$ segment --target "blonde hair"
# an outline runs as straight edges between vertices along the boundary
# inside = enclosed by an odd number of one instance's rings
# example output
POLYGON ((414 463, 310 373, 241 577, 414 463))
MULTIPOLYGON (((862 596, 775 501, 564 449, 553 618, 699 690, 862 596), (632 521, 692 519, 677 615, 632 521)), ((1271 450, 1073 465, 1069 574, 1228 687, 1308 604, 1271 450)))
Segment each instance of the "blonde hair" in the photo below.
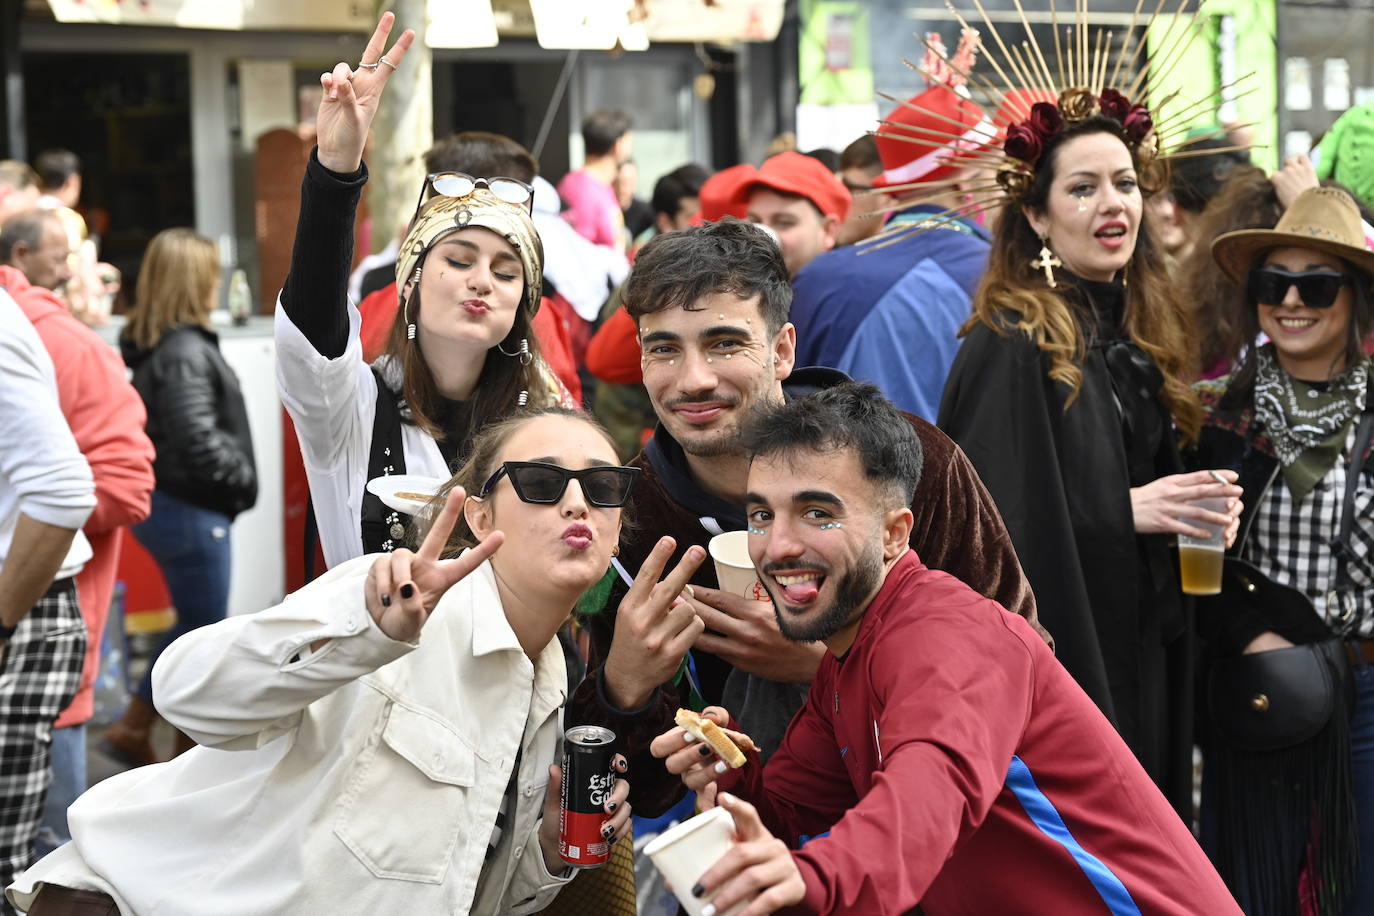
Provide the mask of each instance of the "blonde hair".
POLYGON ((155 346, 166 331, 179 325, 196 324, 207 326, 220 279, 220 268, 216 246, 211 240, 188 228, 173 228, 157 233, 146 249, 137 281, 135 303, 129 313, 124 335, 140 347, 149 348, 155 346))

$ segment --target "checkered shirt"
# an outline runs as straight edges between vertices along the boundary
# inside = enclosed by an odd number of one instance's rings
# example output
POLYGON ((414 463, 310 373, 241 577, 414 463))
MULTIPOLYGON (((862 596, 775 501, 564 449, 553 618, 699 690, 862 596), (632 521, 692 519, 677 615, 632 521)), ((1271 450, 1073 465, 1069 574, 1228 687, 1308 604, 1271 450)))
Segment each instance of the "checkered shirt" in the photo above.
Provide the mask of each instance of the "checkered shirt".
MULTIPOLYGON (((0 680, 0 889, 9 885, 32 861, 34 843, 50 781, 50 745, 52 723, 71 700, 78 687, 85 654, 86 630, 71 580, 66 580, 63 587, 53 587, 21 621, 8 643, 0 680)), ((0 898, 0 914, 14 911, 0 898)))
POLYGON ((1354 436, 1353 429, 1342 456, 1301 504, 1297 505, 1280 472, 1263 496, 1244 553, 1246 559, 1274 581, 1298 589, 1312 601, 1313 606, 1335 632, 1348 636, 1368 637, 1374 634, 1374 505, 1374 472, 1367 465, 1355 489, 1351 547, 1353 556, 1347 567, 1353 587, 1338 595, 1337 562, 1329 542, 1339 533, 1350 453, 1354 436))

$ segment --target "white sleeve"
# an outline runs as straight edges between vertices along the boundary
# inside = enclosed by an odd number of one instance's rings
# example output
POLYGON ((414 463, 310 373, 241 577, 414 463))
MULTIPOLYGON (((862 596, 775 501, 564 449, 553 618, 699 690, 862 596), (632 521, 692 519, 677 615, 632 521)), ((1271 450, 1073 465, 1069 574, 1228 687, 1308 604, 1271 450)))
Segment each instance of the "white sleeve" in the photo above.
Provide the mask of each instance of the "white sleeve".
POLYGON ((360 520, 362 489, 367 479, 369 451, 378 389, 375 376, 363 359, 359 334, 360 316, 355 306, 348 305, 349 335, 344 353, 332 360, 320 355, 278 304, 274 330, 277 349, 276 374, 279 394, 294 424, 307 475, 326 564, 333 567, 363 554, 360 520))
POLYGON ((232 750, 254 749, 297 727, 304 709, 315 701, 415 649, 415 645, 391 640, 377 627, 365 605, 363 585, 375 555, 346 562, 295 593, 278 606, 257 613, 232 617, 184 634, 163 652, 153 668, 153 690, 158 711, 172 724, 203 745, 232 750), (326 641, 316 652, 309 648, 316 641, 326 641))
POLYGON ((58 402, 53 364, 31 323, 8 294, 0 290, 0 485, 12 491, 19 511, 37 521, 71 530, 81 530, 95 505, 95 487, 90 469, 76 443, 58 402))
POLYGON ((576 876, 576 871, 570 868, 562 869, 560 875, 551 875, 544 860, 539 840, 539 831, 543 821, 537 818, 524 844, 525 853, 517 860, 510 883, 505 893, 506 907, 504 911, 516 916, 541 912, 549 906, 560 890, 576 876))
POLYGON ((337 358, 329 359, 320 354, 288 317, 279 300, 274 319, 274 334, 277 351, 276 372, 279 394, 295 425, 307 469, 331 473, 352 460, 361 460, 365 466, 377 391, 372 371, 363 359, 360 335, 361 317, 355 306, 348 304, 349 328, 348 341, 344 352, 337 358))

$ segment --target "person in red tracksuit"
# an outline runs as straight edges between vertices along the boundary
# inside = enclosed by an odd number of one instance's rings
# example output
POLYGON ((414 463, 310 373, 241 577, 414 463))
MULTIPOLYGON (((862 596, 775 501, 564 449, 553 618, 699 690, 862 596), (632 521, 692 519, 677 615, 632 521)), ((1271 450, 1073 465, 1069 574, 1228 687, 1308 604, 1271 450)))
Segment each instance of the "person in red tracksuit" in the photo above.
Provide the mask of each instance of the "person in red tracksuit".
MULTIPOLYGON (((807 700, 765 768, 754 756, 734 772, 676 728, 656 738, 651 750, 700 795, 703 808, 721 803, 734 816, 738 843, 706 871, 691 893, 713 897, 706 911, 712 915, 756 894, 741 916, 778 912, 793 914, 906 914, 919 904, 926 916, 995 913, 1134 916, 1239 915, 1240 910, 1193 837, 1110 724, 1026 622, 944 572, 925 567, 908 545, 911 494, 920 478, 921 450, 912 428, 873 385, 849 383, 770 408, 744 435, 751 462, 747 503, 751 556, 773 601, 780 629, 790 640, 822 640, 828 649, 807 700)), ((713 718, 726 725, 729 714, 714 706, 713 718)))

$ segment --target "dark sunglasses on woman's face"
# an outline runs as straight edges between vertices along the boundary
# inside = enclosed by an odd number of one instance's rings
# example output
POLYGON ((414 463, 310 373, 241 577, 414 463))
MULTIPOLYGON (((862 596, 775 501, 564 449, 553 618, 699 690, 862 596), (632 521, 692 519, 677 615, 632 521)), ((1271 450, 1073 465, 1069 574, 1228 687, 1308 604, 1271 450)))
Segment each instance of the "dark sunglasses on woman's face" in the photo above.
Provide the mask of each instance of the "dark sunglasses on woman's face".
POLYGON ((416 213, 427 200, 436 195, 454 198, 466 197, 479 187, 485 187, 500 200, 515 206, 522 206, 532 214, 533 187, 529 184, 514 178, 506 177, 478 178, 456 170, 427 174, 416 208, 416 213))
POLYGON ((577 479, 585 497, 590 504, 603 508, 620 507, 626 503, 633 483, 639 474, 639 468, 619 466, 596 466, 579 470, 572 470, 548 463, 510 461, 505 463, 486 481, 478 495, 483 498, 489 495, 503 475, 509 478, 518 498, 524 502, 535 504, 556 504, 562 499, 569 479, 577 479))
POLYGON ((1270 267, 1252 269, 1249 274, 1249 295, 1260 305, 1275 306, 1281 305, 1291 286, 1296 285, 1303 304, 1311 308, 1324 309, 1333 305, 1342 287, 1350 282, 1349 275, 1323 270, 1292 272, 1270 267))

